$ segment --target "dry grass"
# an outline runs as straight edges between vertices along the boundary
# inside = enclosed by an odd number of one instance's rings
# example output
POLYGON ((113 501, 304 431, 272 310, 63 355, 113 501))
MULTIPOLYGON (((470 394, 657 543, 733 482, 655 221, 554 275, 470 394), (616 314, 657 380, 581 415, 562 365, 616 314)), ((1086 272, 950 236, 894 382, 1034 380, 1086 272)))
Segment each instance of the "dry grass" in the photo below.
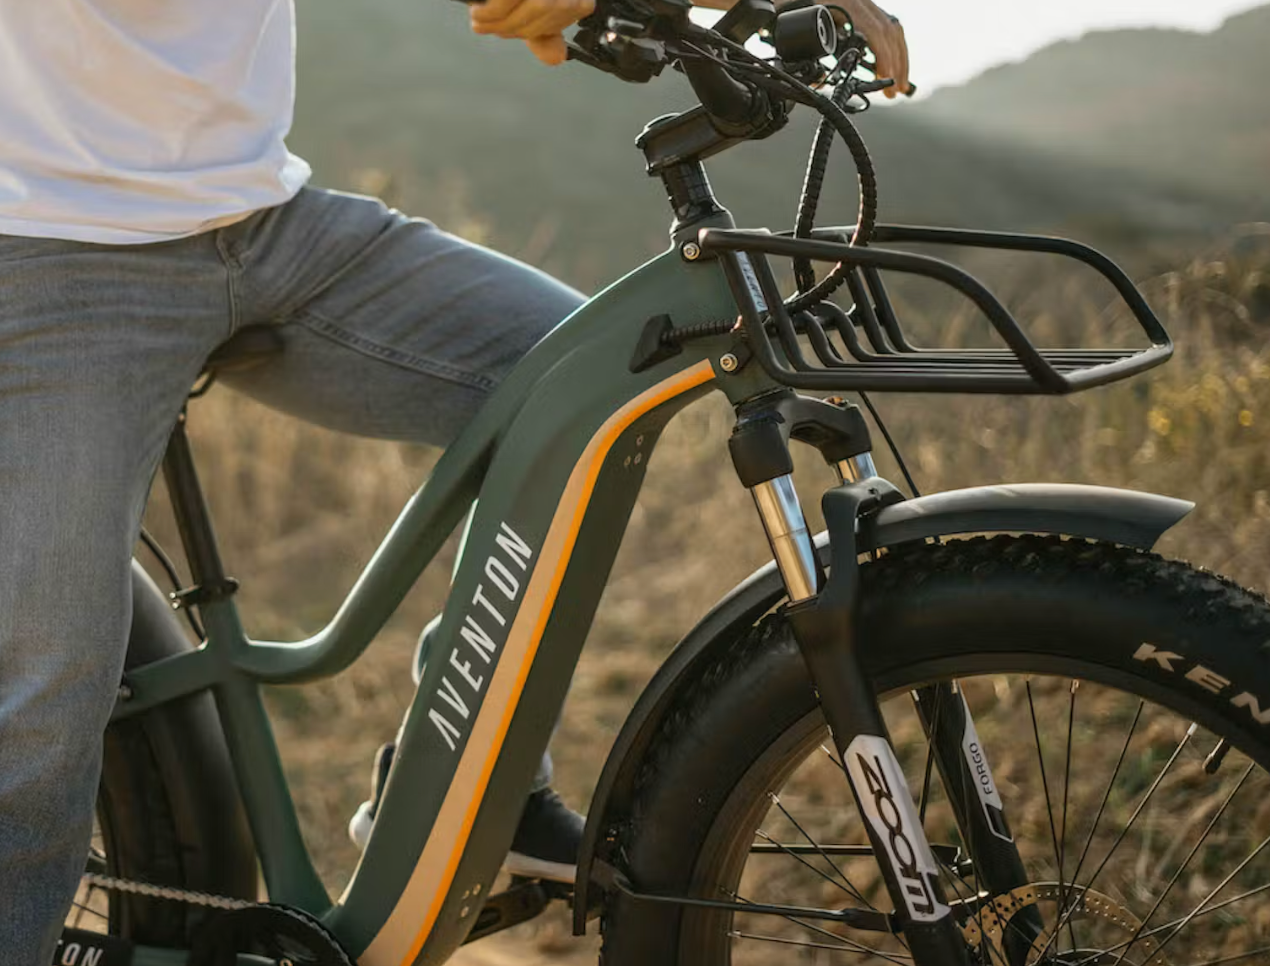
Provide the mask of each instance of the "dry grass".
MULTIPOLYGON (((1270 351, 1261 335, 1270 323, 1270 249, 1252 239, 1147 282, 1147 288, 1179 342, 1178 358, 1166 368, 1136 381, 1068 399, 931 398, 878 399, 924 490, 998 481, 1061 480, 1127 486, 1193 499, 1200 507, 1161 547, 1169 555, 1185 557, 1262 589, 1270 584, 1270 351)), ((193 408, 192 433, 229 567, 245 584, 240 598, 248 628, 256 636, 294 638, 317 628, 328 618, 412 490, 425 479, 434 456, 418 449, 352 439, 298 424, 220 390, 193 408)), ((581 664, 555 745, 559 788, 576 806, 584 807, 608 745, 644 682, 678 638, 713 601, 768 556, 747 497, 734 479, 724 447, 731 416, 716 399, 683 413, 669 429, 658 451, 581 664)), ((340 888, 356 861, 343 826, 364 792, 371 751, 394 732, 411 695, 408 668, 416 634, 442 604, 453 551, 437 561, 364 659, 339 679, 271 694, 277 725, 308 840, 331 887, 340 888)), ((540 955, 556 955, 563 947, 564 925, 556 920, 523 928, 513 939, 473 947, 471 963, 487 961, 501 949, 517 949, 516 962, 527 962, 526 932, 540 955)), ((1109 319, 1081 290, 1059 287, 1051 315, 1083 314, 1087 331, 1101 330, 1109 319)), ((802 476, 810 506, 828 474, 807 459, 802 476)), ((159 495, 149 521, 164 542, 176 543, 159 495)), ((880 466, 897 479, 889 457, 879 455, 880 466)))

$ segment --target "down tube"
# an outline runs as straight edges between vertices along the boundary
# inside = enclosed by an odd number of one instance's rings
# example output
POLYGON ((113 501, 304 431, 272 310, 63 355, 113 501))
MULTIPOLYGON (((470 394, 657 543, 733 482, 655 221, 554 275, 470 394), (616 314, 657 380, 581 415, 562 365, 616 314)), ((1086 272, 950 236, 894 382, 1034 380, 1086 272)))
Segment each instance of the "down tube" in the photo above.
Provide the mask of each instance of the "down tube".
POLYGON ((443 961, 465 938, 506 853, 529 783, 553 726, 659 432, 672 413, 708 390, 715 375, 707 356, 689 350, 636 375, 628 367, 646 320, 668 312, 679 326, 732 316, 736 307, 717 265, 687 265, 668 253, 587 304, 547 340, 556 344, 555 363, 538 377, 492 457, 428 666, 410 710, 373 835, 349 888, 328 923, 363 966, 405 966, 443 961))

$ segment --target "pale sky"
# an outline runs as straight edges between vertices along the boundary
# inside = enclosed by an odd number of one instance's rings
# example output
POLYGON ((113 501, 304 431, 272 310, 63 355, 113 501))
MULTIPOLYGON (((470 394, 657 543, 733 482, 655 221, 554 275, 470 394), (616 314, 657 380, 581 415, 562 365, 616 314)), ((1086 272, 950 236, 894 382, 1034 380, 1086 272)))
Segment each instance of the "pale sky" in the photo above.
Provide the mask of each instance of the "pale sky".
POLYGON ((910 46, 912 68, 911 79, 927 93, 940 85, 962 82, 995 64, 1018 60, 1056 40, 1076 37, 1091 30, 1133 26, 1168 26, 1207 31, 1215 28, 1231 14, 1261 5, 1266 0, 881 0, 882 7, 903 21, 910 46))

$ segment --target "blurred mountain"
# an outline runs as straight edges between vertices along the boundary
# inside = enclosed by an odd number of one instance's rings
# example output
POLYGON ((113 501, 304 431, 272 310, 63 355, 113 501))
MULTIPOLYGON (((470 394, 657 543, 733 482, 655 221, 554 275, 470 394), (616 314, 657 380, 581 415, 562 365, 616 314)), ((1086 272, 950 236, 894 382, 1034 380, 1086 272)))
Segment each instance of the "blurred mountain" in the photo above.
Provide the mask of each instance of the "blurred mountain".
POLYGON ((1211 35, 1169 30, 1128 30, 1097 33, 1046 48, 1024 62, 995 68, 962 86, 941 90, 922 105, 923 116, 965 136, 988 138, 1151 177, 1184 190, 1196 186, 1263 210, 1270 200, 1270 5, 1231 18, 1211 35))
MULTIPOLYGON (((606 281, 664 247, 669 214, 659 184, 646 178, 633 141, 648 119, 692 104, 685 81, 670 73, 648 85, 628 85, 573 63, 551 71, 537 64, 520 44, 471 35, 463 6, 415 0, 301 0, 299 95, 292 147, 313 162, 320 184, 384 193, 402 208, 472 231, 587 288, 606 281)), ((1057 230, 1110 246, 1114 254, 1262 216, 1270 209, 1266 87, 1270 82, 1270 14, 1267 7, 1210 36, 1151 30, 1098 34, 1043 50, 1025 63, 1003 67, 927 101, 876 109, 858 120, 880 172, 883 219, 992 228, 1057 230)), ((803 116, 770 141, 740 147, 709 166, 718 193, 744 226, 787 227, 793 218, 814 118, 803 116)), ((852 223, 857 202, 844 153, 832 171, 822 216, 836 223, 852 223)))

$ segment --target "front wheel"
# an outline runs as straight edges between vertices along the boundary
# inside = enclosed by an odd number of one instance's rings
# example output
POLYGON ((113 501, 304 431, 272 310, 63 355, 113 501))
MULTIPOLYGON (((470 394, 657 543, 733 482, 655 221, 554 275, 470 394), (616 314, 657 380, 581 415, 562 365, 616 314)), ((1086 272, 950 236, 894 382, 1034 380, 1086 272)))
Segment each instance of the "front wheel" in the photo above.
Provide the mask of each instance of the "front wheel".
MULTIPOLYGON (((1179 563, 1108 545, 1034 537, 1002 537, 900 547, 862 566, 861 650, 939 868, 942 884, 974 961, 990 966, 1206 966, 1270 962, 1270 608, 1265 599, 1179 563), (965 840, 915 707, 916 688, 954 681, 977 725, 977 753, 987 760, 985 796, 999 796, 1028 881, 1007 894, 992 894, 976 866, 977 843, 965 840)), ((622 870, 639 892, 831 910, 849 907, 890 911, 890 902, 787 622, 773 614, 721 651, 667 716, 641 771, 634 809, 616 844, 622 870)), ((618 897, 605 912, 606 966, 664 963, 704 966, 787 962, 872 964, 912 962, 902 935, 853 930, 823 919, 658 905, 618 897)))

